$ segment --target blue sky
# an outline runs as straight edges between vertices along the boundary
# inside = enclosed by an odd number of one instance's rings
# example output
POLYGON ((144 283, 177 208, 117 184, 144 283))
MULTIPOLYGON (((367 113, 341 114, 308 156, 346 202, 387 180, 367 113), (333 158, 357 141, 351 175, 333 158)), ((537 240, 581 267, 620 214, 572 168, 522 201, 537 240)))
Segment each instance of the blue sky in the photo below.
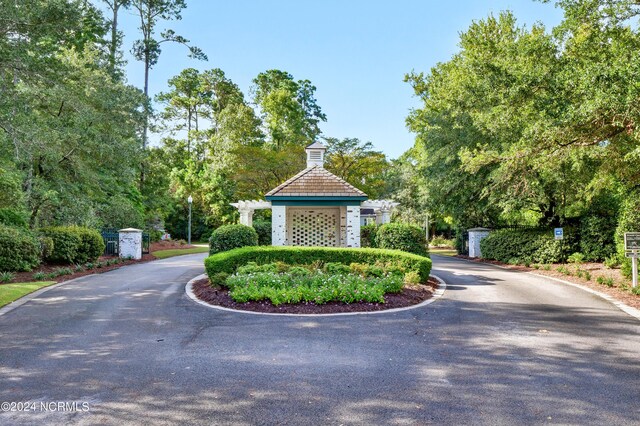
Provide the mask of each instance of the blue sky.
MULTIPOLYGON (((188 6, 181 21, 160 24, 159 29, 172 28, 205 51, 210 60, 205 62, 188 59, 185 47, 165 44, 159 62, 150 74, 150 95, 166 90, 167 80, 189 66, 200 69, 220 68, 248 95, 252 79, 261 72, 270 69, 279 69, 289 72, 297 79, 309 79, 317 88, 316 97, 328 120, 320 126, 324 135, 338 138, 353 137, 372 142, 378 149, 394 159, 412 146, 414 137, 405 127, 405 119, 410 109, 420 106, 409 85, 403 82, 404 75, 412 70, 426 72, 437 63, 448 60, 458 49, 458 37, 473 21, 504 10, 512 10, 521 24, 544 23, 548 29, 562 21, 562 12, 551 4, 544 4, 530 0, 453 1, 417 0, 380 1, 348 0, 299 1, 289 0, 237 0, 227 1, 187 0, 188 6)), ((126 68, 129 83, 143 87, 143 66, 127 53, 138 35, 136 15, 126 10, 120 17, 128 63, 126 68)))

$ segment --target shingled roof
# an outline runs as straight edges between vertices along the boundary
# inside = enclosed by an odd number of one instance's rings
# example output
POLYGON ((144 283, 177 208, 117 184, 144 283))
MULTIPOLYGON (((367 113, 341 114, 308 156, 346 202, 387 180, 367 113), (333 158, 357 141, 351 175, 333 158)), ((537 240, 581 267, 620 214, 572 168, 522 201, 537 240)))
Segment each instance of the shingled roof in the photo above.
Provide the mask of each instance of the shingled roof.
POLYGON ((304 170, 267 193, 267 197, 279 196, 310 197, 366 197, 366 194, 320 166, 313 166, 304 170))

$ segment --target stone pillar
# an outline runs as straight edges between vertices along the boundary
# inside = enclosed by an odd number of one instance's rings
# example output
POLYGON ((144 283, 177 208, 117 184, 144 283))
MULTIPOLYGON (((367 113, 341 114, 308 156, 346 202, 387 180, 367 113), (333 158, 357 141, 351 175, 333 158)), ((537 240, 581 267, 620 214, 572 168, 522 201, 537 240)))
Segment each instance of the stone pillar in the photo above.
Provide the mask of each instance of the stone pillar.
POLYGON ((347 247, 355 247, 359 248, 361 246, 360 241, 360 206, 347 206, 346 212, 347 214, 347 225, 346 230, 347 234, 346 239, 347 247))
POLYGON ((481 258, 482 256, 480 245, 480 241, 490 234, 490 229, 484 228, 473 228, 468 230, 469 236, 469 257, 477 257, 481 258))
POLYGON ((252 226, 252 219, 254 211, 253 209, 245 208, 243 209, 239 209, 240 217, 240 224, 242 224, 248 226, 252 226))
POLYGON ((272 246, 283 246, 287 245, 287 239, 286 206, 272 206, 272 246))
POLYGON ((129 258, 137 260, 142 259, 142 230, 133 228, 119 229, 119 258, 129 258))

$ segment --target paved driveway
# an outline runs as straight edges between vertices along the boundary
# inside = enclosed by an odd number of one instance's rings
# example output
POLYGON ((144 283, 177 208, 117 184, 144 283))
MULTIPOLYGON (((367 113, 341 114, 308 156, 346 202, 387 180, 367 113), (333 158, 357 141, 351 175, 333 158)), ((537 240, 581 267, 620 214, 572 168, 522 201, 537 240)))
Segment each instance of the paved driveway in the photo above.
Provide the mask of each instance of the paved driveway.
POLYGON ((0 412, 0 424, 360 424, 528 424, 539 423, 604 424, 638 424, 640 420, 640 322, 591 294, 538 277, 458 260, 434 256, 435 272, 450 284, 443 298, 424 308, 397 313, 340 317, 274 317, 222 312, 197 305, 184 295, 184 282, 202 272, 202 255, 191 255, 128 267, 83 279, 52 290, 0 318, 0 401, 63 402, 88 402, 89 411, 0 412))

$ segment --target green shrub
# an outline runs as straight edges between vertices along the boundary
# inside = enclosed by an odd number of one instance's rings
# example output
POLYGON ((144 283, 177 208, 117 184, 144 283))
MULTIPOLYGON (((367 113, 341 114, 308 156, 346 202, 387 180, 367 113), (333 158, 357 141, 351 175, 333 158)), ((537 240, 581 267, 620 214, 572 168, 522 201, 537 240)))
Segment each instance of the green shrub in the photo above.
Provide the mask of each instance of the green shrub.
POLYGON ((286 273, 263 272, 248 274, 236 274, 227 278, 226 284, 230 288, 229 295, 237 302, 242 303, 250 301, 268 300, 276 306, 285 303, 312 302, 318 304, 322 304, 333 301, 345 303, 363 302, 384 303, 384 293, 398 293, 403 287, 402 277, 394 276, 379 278, 369 278, 356 275, 328 275, 317 269, 314 273, 302 268, 298 268, 305 271, 302 275, 293 273, 295 266, 286 273))
POLYGON ((247 246, 258 246, 258 234, 254 228, 244 225, 237 224, 235 225, 224 225, 214 230, 210 238, 210 254, 213 254, 247 246))
POLYGON ((585 257, 582 253, 576 252, 568 256, 567 260, 569 263, 573 263, 578 265, 583 263, 585 259, 585 257))
POLYGON ((53 254, 54 246, 54 242, 52 238, 46 236, 40 235, 38 239, 40 247, 40 255, 42 260, 49 258, 53 254))
POLYGON ((632 277, 631 259, 625 257, 624 238, 624 233, 629 232, 636 232, 640 231, 640 194, 634 192, 625 200, 622 206, 615 235, 615 239, 618 257, 621 261, 621 271, 626 278, 632 277))
POLYGON ((620 261, 617 254, 614 254, 604 259, 604 266, 610 269, 612 269, 616 268, 620 266, 620 261))
POLYGON ((608 277, 598 276, 596 280, 597 283, 600 284, 605 285, 609 287, 613 287, 614 285, 614 280, 610 277, 608 277))
POLYGON ((245 247, 219 253, 209 256, 205 261, 206 271, 210 278, 219 272, 234 274, 238 268, 252 262, 262 265, 279 261, 294 265, 308 265, 320 262, 326 264, 332 262, 345 264, 360 263, 369 265, 382 264, 393 264, 395 268, 402 268, 405 273, 413 271, 419 275, 421 282, 427 282, 432 264, 430 258, 395 250, 389 250, 366 248, 301 247, 283 246, 257 246, 255 247, 245 247))
POLYGON ((40 230, 43 235, 53 240, 53 252, 46 260, 58 263, 83 263, 97 260, 99 256, 103 254, 105 248, 103 239, 98 231, 89 228, 72 226, 68 227, 59 226, 55 227, 44 228, 40 230))
POLYGON ((574 252, 577 245, 575 233, 567 228, 565 232, 565 241, 555 240, 551 231, 541 231, 521 230, 503 229, 492 232, 480 242, 481 251, 484 258, 496 260, 507 263, 512 259, 517 259, 522 262, 533 262, 546 264, 564 262, 570 252, 574 252))
POLYGON ((580 252, 584 254, 586 261, 601 261, 614 254, 616 250, 614 238, 616 226, 616 222, 615 217, 599 216, 587 216, 581 219, 580 226, 580 252))
POLYGON ((640 295, 640 285, 635 287, 634 286, 631 290, 631 293, 635 295, 640 295))
POLYGON ((404 282, 410 284, 418 284, 420 283, 420 279, 419 275, 415 272, 411 271, 413 272, 409 272, 404 275, 404 282))
POLYGON ((380 226, 376 233, 375 239, 377 248, 386 249, 401 250, 407 252, 423 256, 428 255, 427 244, 425 235, 421 228, 412 225, 397 223, 389 223, 380 226))
POLYGON ((82 243, 82 239, 78 233, 68 227, 50 227, 41 229, 40 231, 43 235, 52 239, 53 241, 53 251, 50 256, 45 260, 58 263, 75 263, 78 256, 78 252, 82 243))
POLYGON ((47 274, 43 272, 40 271, 35 273, 32 276, 33 279, 37 281, 42 281, 46 279, 47 278, 47 274))
POLYGON ((105 244, 100 232, 89 228, 79 227, 74 228, 80 235, 82 243, 79 250, 79 254, 74 263, 83 263, 89 261, 95 261, 105 252, 105 244))
POLYGON ((270 246, 272 243, 272 226, 271 222, 263 221, 254 221, 252 225, 256 232, 258 236, 258 245, 263 245, 270 246))
POLYGON ((334 274, 347 274, 351 272, 351 270, 350 266, 340 263, 334 262, 330 262, 325 265, 325 270, 327 273, 334 274))
POLYGON ((0 272, 0 282, 4 283, 8 283, 12 281, 15 277, 16 276, 15 273, 11 272, 0 272))
POLYGON ((28 224, 24 217, 18 212, 10 208, 0 208, 0 223, 7 226, 25 229, 28 229, 28 224))
POLYGON ((361 246, 364 247, 377 248, 376 239, 376 235, 379 227, 375 224, 370 224, 361 227, 361 246))
POLYGON ((0 226, 0 271, 29 271, 40 263, 40 246, 37 240, 29 230, 1 225, 0 226))
POLYGON ((62 267, 54 270, 53 273, 56 276, 60 276, 73 274, 73 270, 71 268, 67 267, 62 267))

